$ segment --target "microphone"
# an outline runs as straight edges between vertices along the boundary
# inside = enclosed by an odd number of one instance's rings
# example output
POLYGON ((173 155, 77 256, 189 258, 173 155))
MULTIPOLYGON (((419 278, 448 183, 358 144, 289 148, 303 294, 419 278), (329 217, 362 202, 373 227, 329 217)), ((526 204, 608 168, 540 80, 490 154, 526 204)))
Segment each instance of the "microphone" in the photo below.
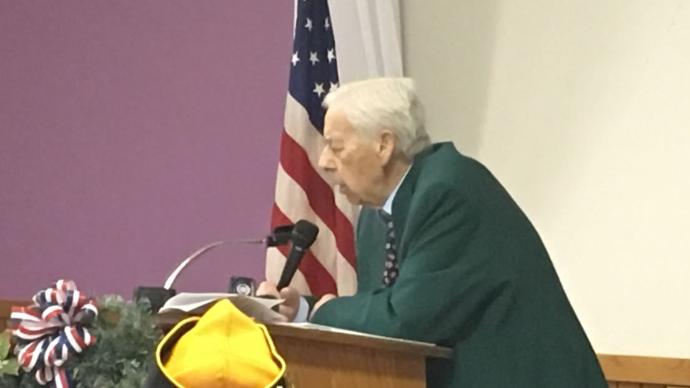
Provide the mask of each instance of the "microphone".
MULTIPOLYGON (((200 248, 184 259, 166 279, 163 287, 154 287, 140 286, 135 288, 134 295, 134 300, 147 299, 150 301, 152 312, 157 312, 167 300, 177 293, 172 287, 180 273, 194 261, 205 253, 220 246, 228 244, 262 244, 268 247, 273 247, 287 244, 288 242, 293 241, 293 251, 296 240, 301 240, 300 246, 304 246, 304 237, 309 235, 305 230, 305 225, 300 226, 299 232, 295 232, 295 225, 281 225, 273 229, 272 233, 264 238, 256 239, 238 239, 217 241, 208 244, 200 248)), ((312 226, 316 230, 311 240, 304 249, 308 248, 313 242, 318 231, 317 227, 308 223, 306 230, 312 226)), ((288 284, 296 270, 296 266, 292 274, 288 280, 288 284)))
POLYGON ((265 238, 265 242, 267 247, 274 247, 286 244, 289 242, 292 236, 292 233, 295 226, 294 224, 284 225, 278 226, 274 228, 272 233, 265 238))
POLYGON ((176 279, 183 270, 194 260, 205 253, 219 246, 227 244, 264 244, 268 247, 273 247, 286 244, 292 239, 295 224, 276 226, 271 234, 262 239, 240 239, 216 241, 208 244, 200 248, 183 260, 167 278, 163 286, 166 290, 170 290, 176 279))
POLYGON ((172 288, 175 281, 181 272, 193 261, 204 253, 217 247, 229 243, 263 244, 265 239, 248 239, 244 240, 228 240, 212 242, 200 248, 184 259, 166 279, 163 287, 159 287, 139 286, 134 289, 134 300, 138 301, 142 299, 148 299, 152 313, 157 313, 167 300, 176 295, 176 290, 172 288))
POLYGON ((306 251, 314 242, 319 232, 319 228, 311 222, 304 220, 299 220, 292 229, 291 238, 292 245, 283 270, 277 286, 278 290, 279 290, 288 286, 293 278, 306 251))
POLYGON ((208 251, 222 245, 243 243, 248 244, 264 244, 266 239, 248 239, 244 240, 227 240, 212 242, 200 248, 184 259, 167 278, 164 284, 163 289, 170 290, 175 281, 181 272, 194 260, 208 251))

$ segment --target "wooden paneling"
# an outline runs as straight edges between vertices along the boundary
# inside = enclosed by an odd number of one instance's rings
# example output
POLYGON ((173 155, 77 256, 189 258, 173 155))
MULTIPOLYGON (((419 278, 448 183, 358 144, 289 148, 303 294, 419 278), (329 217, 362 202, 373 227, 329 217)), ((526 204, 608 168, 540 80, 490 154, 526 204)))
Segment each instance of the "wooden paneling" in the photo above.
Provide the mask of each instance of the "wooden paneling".
POLYGON ((424 344, 347 334, 338 332, 318 331, 301 327, 278 325, 268 325, 268 329, 279 351, 288 362, 287 378, 296 387, 374 387, 387 388, 422 387, 426 386, 425 369, 425 357, 443 358, 451 358, 452 350, 424 344))
POLYGON ((626 356, 601 354, 598 357, 607 380, 613 382, 617 382, 616 388, 657 388, 690 387, 690 359, 631 356, 626 356))
POLYGON ((426 386, 425 371, 425 362, 423 357, 368 347, 338 344, 279 335, 272 335, 277 348, 288 364, 286 375, 288 381, 295 387, 313 388, 344 387, 410 388, 426 386))

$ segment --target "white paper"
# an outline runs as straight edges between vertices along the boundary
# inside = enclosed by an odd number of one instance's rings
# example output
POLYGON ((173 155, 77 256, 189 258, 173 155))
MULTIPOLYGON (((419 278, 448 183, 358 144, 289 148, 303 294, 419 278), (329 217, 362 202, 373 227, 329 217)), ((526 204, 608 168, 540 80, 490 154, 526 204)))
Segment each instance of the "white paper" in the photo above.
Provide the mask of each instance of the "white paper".
POLYGON ((284 320, 283 316, 272 310, 273 307, 283 302, 283 299, 268 299, 228 293, 180 293, 167 300, 159 312, 164 313, 170 311, 177 310, 190 313, 193 312, 199 312, 214 302, 223 299, 228 299, 242 312, 260 322, 266 323, 279 322, 284 320))

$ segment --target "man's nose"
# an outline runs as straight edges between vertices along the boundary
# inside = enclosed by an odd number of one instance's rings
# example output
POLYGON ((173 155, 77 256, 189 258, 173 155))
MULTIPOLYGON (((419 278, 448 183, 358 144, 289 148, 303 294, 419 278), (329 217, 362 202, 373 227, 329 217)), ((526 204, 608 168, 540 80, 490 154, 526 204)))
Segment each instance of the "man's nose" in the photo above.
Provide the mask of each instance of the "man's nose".
POLYGON ((318 163, 318 167, 323 170, 327 171, 331 171, 332 169, 332 162, 330 158, 327 154, 328 150, 324 148, 321 153, 319 157, 318 163))

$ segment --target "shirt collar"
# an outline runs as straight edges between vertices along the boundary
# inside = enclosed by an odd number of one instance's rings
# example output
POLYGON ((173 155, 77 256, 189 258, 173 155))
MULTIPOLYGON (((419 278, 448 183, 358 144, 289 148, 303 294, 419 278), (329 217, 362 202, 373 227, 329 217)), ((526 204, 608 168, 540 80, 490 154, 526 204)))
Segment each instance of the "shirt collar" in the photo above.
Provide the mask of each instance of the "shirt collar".
POLYGON ((391 215, 392 215, 392 206, 394 199, 395 196, 405 178, 408 174, 410 170, 412 165, 411 165, 409 166, 408 166, 405 172, 400 180, 394 189, 388 197, 384 203, 383 207, 382 205, 382 210, 391 215))

